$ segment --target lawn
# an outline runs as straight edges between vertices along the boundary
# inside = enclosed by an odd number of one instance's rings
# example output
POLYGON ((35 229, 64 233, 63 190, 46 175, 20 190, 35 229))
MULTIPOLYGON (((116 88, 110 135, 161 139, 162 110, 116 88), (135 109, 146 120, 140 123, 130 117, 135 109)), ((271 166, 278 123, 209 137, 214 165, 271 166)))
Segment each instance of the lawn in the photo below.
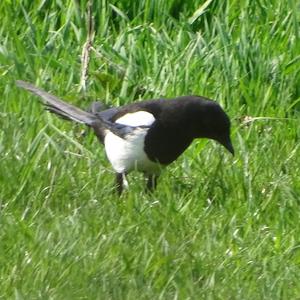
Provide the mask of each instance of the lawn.
POLYGON ((294 0, 187 1, 171 0, 112 1, 94 0, 92 8, 94 31, 87 70, 86 89, 81 83, 83 48, 88 36, 88 14, 87 1, 58 1, 1 0, 0 5, 0 229, 0 299, 290 299, 300 299, 300 14, 299 3, 294 0), (108 105, 122 105, 137 100, 193 94, 209 97, 220 103, 232 120, 232 138, 236 154, 234 158, 213 141, 196 140, 183 155, 163 172, 157 190, 152 194, 145 194, 143 177, 133 172, 129 177, 129 188, 119 199, 114 192, 114 174, 95 135, 82 126, 59 119, 43 110, 38 98, 16 87, 15 82, 19 79, 29 81, 82 108, 87 108, 92 100, 99 99, 108 105))

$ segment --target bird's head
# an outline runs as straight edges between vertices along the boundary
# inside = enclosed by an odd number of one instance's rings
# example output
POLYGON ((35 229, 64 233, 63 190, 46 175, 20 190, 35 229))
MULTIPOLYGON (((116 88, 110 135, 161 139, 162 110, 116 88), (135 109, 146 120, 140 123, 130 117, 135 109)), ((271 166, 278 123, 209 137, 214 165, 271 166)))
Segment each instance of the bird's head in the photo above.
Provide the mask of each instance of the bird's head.
POLYGON ((218 103, 210 100, 203 99, 199 101, 192 104, 189 108, 189 114, 191 117, 192 122, 191 124, 195 137, 203 138, 207 138, 215 140, 221 144, 234 156, 234 149, 231 141, 230 134, 230 121, 227 115, 218 103))

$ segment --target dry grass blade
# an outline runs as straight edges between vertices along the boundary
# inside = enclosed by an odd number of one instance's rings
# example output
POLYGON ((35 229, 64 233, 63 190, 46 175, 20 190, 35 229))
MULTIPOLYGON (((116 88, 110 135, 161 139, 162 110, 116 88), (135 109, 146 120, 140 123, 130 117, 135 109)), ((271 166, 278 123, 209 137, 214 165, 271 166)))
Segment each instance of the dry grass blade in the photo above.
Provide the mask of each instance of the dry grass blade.
POLYGON ((88 69, 90 57, 90 53, 93 42, 95 32, 94 31, 94 23, 93 10, 92 12, 93 6, 93 1, 89 0, 87 6, 88 4, 87 23, 87 39, 84 45, 83 46, 81 58, 81 72, 80 89, 84 92, 86 92, 87 87, 88 73, 88 69))

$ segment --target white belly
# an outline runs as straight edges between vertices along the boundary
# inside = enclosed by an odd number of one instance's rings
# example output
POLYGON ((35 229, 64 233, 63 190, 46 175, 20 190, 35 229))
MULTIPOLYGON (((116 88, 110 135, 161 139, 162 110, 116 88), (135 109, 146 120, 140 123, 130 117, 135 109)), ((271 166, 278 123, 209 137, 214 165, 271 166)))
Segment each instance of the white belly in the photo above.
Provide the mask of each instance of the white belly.
POLYGON ((157 163, 150 161, 144 151, 144 140, 147 130, 148 129, 136 129, 134 134, 127 136, 125 140, 117 136, 110 132, 105 136, 105 148, 107 156, 115 171, 119 173, 127 173, 133 170, 141 171, 150 174, 159 174, 161 166, 157 163))
MULTIPOLYGON (((159 174, 162 166, 157 163, 150 161, 144 151, 144 144, 145 136, 148 130, 147 128, 136 128, 133 133, 127 136, 126 140, 121 138, 110 132, 107 133, 104 140, 105 148, 107 156, 115 171, 119 173, 127 173, 133 170, 141 171, 150 174, 159 174)), ((127 114, 116 120, 116 123, 132 126, 151 125, 155 120, 154 116, 150 113, 143 111, 127 114)))

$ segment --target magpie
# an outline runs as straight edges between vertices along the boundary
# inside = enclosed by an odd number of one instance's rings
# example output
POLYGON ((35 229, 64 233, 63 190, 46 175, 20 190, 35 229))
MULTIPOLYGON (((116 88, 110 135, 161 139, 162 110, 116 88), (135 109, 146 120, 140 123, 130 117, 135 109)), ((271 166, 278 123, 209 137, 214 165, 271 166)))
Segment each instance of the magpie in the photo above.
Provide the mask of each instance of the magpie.
POLYGON ((120 195, 127 184, 126 176, 129 172, 136 170, 144 173, 147 178, 147 189, 152 191, 156 187, 158 177, 162 169, 177 159, 196 138, 208 138, 218 142, 234 155, 234 150, 230 137, 230 119, 218 103, 205 97, 195 96, 182 96, 171 99, 155 99, 136 102, 119 107, 105 108, 103 104, 98 102, 93 103, 90 109, 86 111, 63 101, 51 94, 25 81, 16 81, 18 86, 40 97, 47 110, 65 119, 84 124, 93 129, 100 143, 104 145, 107 157, 116 173, 116 189, 120 195))

